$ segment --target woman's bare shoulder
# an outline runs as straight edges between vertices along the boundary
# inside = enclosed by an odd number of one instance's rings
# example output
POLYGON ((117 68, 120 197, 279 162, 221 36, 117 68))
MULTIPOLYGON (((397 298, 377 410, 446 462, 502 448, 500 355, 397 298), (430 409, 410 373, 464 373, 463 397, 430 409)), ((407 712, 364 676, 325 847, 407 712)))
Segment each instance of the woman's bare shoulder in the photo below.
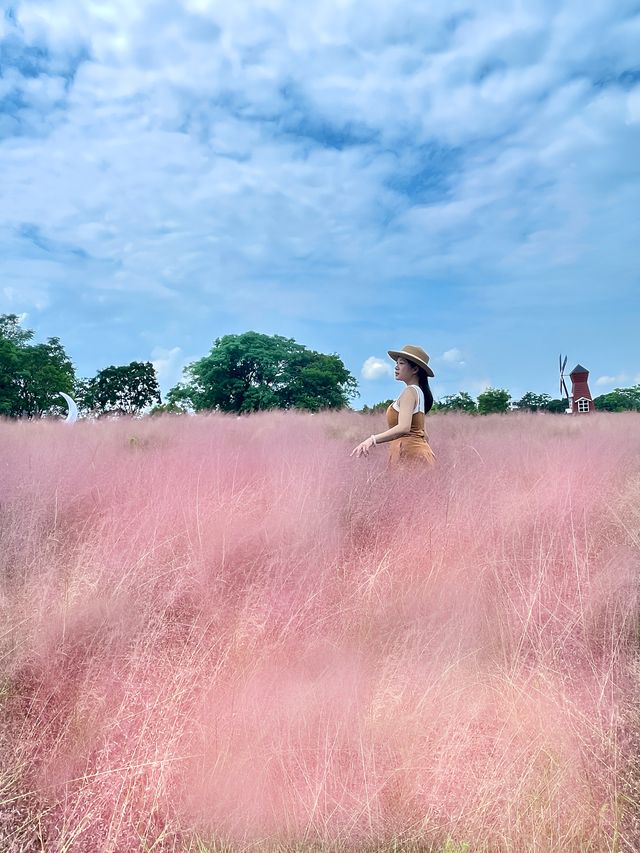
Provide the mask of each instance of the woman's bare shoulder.
POLYGON ((407 397, 409 396, 414 398, 417 397, 418 391, 415 385, 408 385, 402 392, 399 397, 399 399, 403 397, 407 397))
POLYGON ((409 385, 402 391, 398 398, 398 402, 404 400, 408 400, 414 402, 418 399, 418 394, 415 386, 409 385))

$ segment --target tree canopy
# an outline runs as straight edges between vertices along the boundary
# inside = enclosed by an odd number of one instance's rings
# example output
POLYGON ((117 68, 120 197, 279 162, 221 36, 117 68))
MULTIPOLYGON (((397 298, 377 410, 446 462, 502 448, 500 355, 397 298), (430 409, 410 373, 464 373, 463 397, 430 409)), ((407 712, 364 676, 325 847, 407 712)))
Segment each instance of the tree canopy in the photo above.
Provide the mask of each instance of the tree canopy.
POLYGON ((468 392, 461 391, 456 394, 446 396, 434 404, 434 411, 461 411, 473 414, 477 412, 477 405, 468 392))
POLYGON ((62 411, 64 407, 58 392, 72 393, 76 376, 74 368, 58 337, 50 337, 46 343, 32 344, 33 332, 22 328, 18 316, 14 314, 0 315, 0 415, 12 417, 37 417, 48 411, 62 411))
POLYGON ((15 416, 19 415, 19 392, 17 378, 20 372, 20 350, 10 339, 2 337, 0 331, 0 415, 15 416))
POLYGON ((22 347, 27 345, 34 335, 33 331, 21 328, 19 316, 12 314, 4 314, 0 316, 0 339, 7 341, 17 346, 22 347))
POLYGON ((509 404, 511 397, 508 391, 504 389, 488 388, 478 396, 478 411, 480 414, 505 413, 509 411, 509 404))
POLYGON ((537 394, 533 392, 528 392, 523 395, 523 397, 514 404, 517 409, 535 411, 548 409, 549 404, 551 401, 551 396, 545 393, 541 394, 537 394))
POLYGON ((83 380, 77 383, 78 405, 84 410, 101 413, 111 412, 120 414, 133 415, 139 414, 153 403, 161 403, 160 391, 155 370, 151 362, 140 362, 134 361, 127 365, 116 366, 112 365, 100 370, 94 378, 83 380))
POLYGON ((556 398, 550 400, 546 406, 546 411, 550 413, 557 414, 564 414, 569 406, 569 401, 565 398, 556 398))
POLYGON ((595 409, 599 410, 613 412, 626 411, 640 411, 640 384, 627 388, 617 388, 606 394, 598 396, 594 400, 595 409))
POLYGON ((338 409, 347 406, 350 398, 357 395, 357 382, 336 354, 327 355, 310 350, 292 339, 276 335, 269 336, 251 331, 238 335, 227 335, 217 339, 209 354, 187 366, 184 372, 185 380, 170 390, 166 398, 176 405, 187 406, 196 411, 211 410, 242 413, 279 408, 285 409, 298 408, 314 411, 327 408, 338 409))

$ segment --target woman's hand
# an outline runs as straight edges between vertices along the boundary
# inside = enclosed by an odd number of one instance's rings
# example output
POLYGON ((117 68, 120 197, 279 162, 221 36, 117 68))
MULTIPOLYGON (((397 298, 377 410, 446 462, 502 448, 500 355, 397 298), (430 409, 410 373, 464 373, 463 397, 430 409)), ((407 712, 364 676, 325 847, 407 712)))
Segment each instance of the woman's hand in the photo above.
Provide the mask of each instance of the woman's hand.
POLYGON ((369 456, 369 450, 376 444, 375 439, 372 434, 370 437, 366 439, 357 446, 352 452, 349 456, 356 456, 357 458, 361 456, 369 456))

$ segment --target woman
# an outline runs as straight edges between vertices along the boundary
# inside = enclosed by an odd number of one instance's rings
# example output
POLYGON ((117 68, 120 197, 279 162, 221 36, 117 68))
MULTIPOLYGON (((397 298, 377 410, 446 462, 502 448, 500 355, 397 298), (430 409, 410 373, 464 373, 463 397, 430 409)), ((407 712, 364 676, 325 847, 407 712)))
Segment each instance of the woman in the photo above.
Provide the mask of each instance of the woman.
POLYGON ((386 411, 388 430, 371 436, 359 444, 350 454, 358 457, 367 456, 372 448, 382 443, 390 443, 390 463, 413 462, 432 464, 436 459, 427 439, 424 422, 426 413, 430 410, 433 404, 433 398, 427 378, 435 376, 428 364, 429 356, 421 347, 406 345, 401 351, 388 351, 389 356, 396 361, 395 378, 405 383, 406 387, 395 402, 386 411))

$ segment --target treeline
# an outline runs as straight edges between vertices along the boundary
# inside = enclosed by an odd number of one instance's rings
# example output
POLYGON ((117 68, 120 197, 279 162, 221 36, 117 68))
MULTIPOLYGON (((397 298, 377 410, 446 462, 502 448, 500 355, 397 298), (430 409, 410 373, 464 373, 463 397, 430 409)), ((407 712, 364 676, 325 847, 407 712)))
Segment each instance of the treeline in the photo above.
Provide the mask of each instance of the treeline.
POLYGON ((251 331, 238 335, 227 335, 217 339, 208 355, 187 366, 183 372, 184 380, 167 393, 168 406, 192 411, 215 410, 226 412, 246 413, 262 410, 294 408, 314 412, 326 409, 339 409, 347 407, 351 398, 358 396, 357 382, 337 354, 325 354, 310 350, 292 339, 276 335, 268 336, 251 331))
POLYGON ((155 370, 150 362, 135 362, 122 366, 108 366, 90 378, 77 378, 74 367, 58 337, 49 338, 46 343, 33 343, 33 331, 22 328, 18 317, 14 314, 0 315, 0 415, 16 418, 20 417, 33 418, 48 414, 62 414, 67 407, 60 396, 61 391, 73 397, 81 411, 98 415, 111 412, 118 414, 137 414, 154 403, 160 403, 160 393, 155 370))
POLYGON ((436 404, 437 410, 446 411, 462 411, 474 414, 481 414, 504 413, 515 409, 529 411, 546 411, 554 413, 564 413, 567 408, 567 399, 552 399, 550 395, 528 392, 518 401, 512 400, 511 394, 505 389, 489 388, 478 395, 477 402, 468 393, 462 391, 457 394, 446 396, 436 404))
MULTIPOLYGON (((568 405, 567 399, 553 399, 550 395, 528 392, 519 400, 514 400, 506 389, 487 388, 475 401, 468 392, 462 391, 454 395, 450 395, 434 402, 432 411, 460 411, 472 414, 506 413, 513 410, 528 411, 544 411, 552 413, 565 413, 568 405)), ((594 405, 597 410, 614 412, 625 411, 640 411, 640 384, 629 388, 618 388, 613 391, 594 398, 594 405)), ((394 400, 388 399, 371 407, 363 406, 363 412, 383 412, 394 400)))
MULTIPOLYGON (((356 381, 337 354, 325 354, 310 350, 293 339, 250 332, 217 338, 208 354, 187 366, 183 372, 183 381, 171 388, 162 402, 156 371, 152 363, 134 361, 126 365, 109 365, 90 378, 77 377, 72 363, 59 339, 53 336, 44 343, 33 343, 33 331, 22 328, 17 314, 0 315, 0 416, 32 418, 50 414, 63 414, 66 407, 59 395, 62 391, 73 397, 82 413, 97 416, 108 414, 130 415, 208 411, 243 413, 274 409, 299 409, 313 412, 348 407, 351 399, 358 396, 356 381)), ((529 392, 515 402, 506 389, 489 388, 474 399, 464 390, 434 402, 433 411, 461 411, 473 414, 505 413, 513 409, 564 413, 567 401, 529 392)), ((629 388, 618 388, 594 399, 596 409, 611 411, 640 411, 640 384, 629 388)), ((386 400, 371 407, 364 405, 362 412, 380 412, 394 401, 386 400)))
POLYGON ((109 365, 90 378, 79 378, 59 339, 55 337, 42 344, 33 343, 33 331, 22 328, 17 314, 0 315, 0 416, 31 418, 64 413, 66 407, 59 392, 68 393, 76 401, 80 412, 94 416, 108 414, 131 415, 213 410, 240 413, 262 410, 295 408, 310 411, 344 408, 357 393, 357 382, 336 354, 328 355, 310 350, 291 339, 250 332, 217 338, 208 355, 186 366, 182 381, 170 389, 163 404, 155 368, 151 362, 132 362, 127 365, 109 365))

